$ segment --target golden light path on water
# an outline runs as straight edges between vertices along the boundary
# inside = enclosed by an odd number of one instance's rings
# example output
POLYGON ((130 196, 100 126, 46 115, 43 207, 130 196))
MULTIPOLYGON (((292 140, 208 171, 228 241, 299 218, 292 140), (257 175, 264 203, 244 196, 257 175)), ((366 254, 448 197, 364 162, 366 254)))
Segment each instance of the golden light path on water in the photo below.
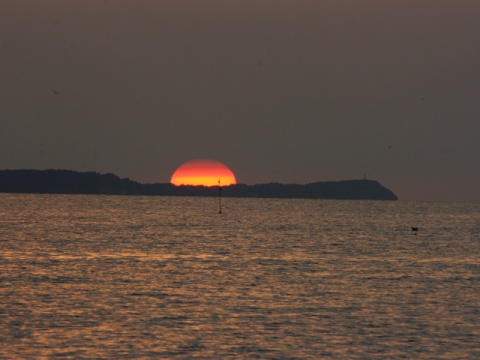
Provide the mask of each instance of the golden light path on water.
POLYGON ((215 198, 30 195, 4 195, 0 196, 0 237, 2 244, 0 263, 0 315, 2 319, 1 352, 7 358, 63 357, 72 358, 264 358, 268 359, 309 358, 385 359, 394 358, 434 359, 439 358, 463 359, 480 357, 480 275, 478 256, 480 249, 480 204, 468 204, 352 201, 225 199, 223 214, 218 214, 215 198), (416 235, 409 229, 412 225, 420 228, 416 235))

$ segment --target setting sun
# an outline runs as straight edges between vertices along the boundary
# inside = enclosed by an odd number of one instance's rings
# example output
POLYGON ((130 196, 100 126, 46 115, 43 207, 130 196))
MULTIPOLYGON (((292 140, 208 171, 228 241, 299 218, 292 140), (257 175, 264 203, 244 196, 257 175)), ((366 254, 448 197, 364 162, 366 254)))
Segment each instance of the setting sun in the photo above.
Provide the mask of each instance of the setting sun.
POLYGON ((172 176, 170 182, 175 185, 193 185, 214 186, 218 186, 220 180, 220 184, 226 186, 236 184, 236 179, 232 171, 227 166, 220 162, 208 159, 196 159, 187 162, 178 167, 172 176))

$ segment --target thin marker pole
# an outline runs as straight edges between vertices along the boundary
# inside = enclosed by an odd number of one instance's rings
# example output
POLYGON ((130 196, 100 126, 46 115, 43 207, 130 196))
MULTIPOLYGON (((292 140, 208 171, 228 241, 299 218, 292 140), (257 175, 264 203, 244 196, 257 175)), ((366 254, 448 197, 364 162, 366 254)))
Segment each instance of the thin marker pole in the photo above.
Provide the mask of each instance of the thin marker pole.
POLYGON ((222 209, 221 196, 221 192, 222 188, 221 190, 220 178, 218 181, 219 197, 219 213, 222 213, 222 209))

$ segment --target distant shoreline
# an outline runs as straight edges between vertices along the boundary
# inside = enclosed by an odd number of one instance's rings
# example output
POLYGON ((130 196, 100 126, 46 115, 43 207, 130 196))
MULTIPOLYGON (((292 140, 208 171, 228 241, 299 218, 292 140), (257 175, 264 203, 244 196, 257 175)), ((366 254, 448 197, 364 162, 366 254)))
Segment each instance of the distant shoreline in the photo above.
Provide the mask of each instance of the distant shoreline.
MULTIPOLYGON (((125 178, 123 179, 111 173, 105 174, 94 172, 81 172, 69 170, 50 170, 0 170, 0 193, 28 193, 51 194, 86 194, 109 195, 136 195, 159 196, 202 196, 211 197, 219 195, 219 187, 191 186, 176 186, 169 183, 144 184, 125 178)), ((272 183, 251 185, 240 184, 221 187, 221 193, 223 197, 255 198, 284 198, 317 199, 360 200, 387 200, 394 201, 399 199, 393 192, 374 180, 361 179, 363 180, 348 180, 310 183, 305 185, 272 183)))

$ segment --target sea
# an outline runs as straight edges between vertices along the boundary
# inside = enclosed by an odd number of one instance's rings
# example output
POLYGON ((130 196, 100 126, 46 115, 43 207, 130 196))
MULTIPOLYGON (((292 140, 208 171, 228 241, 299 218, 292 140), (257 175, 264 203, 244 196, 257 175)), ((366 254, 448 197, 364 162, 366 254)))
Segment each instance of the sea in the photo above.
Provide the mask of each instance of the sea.
POLYGON ((480 359, 480 204, 400 201, 355 201, 225 198, 15 194, 0 194, 0 359, 455 359, 480 359))

